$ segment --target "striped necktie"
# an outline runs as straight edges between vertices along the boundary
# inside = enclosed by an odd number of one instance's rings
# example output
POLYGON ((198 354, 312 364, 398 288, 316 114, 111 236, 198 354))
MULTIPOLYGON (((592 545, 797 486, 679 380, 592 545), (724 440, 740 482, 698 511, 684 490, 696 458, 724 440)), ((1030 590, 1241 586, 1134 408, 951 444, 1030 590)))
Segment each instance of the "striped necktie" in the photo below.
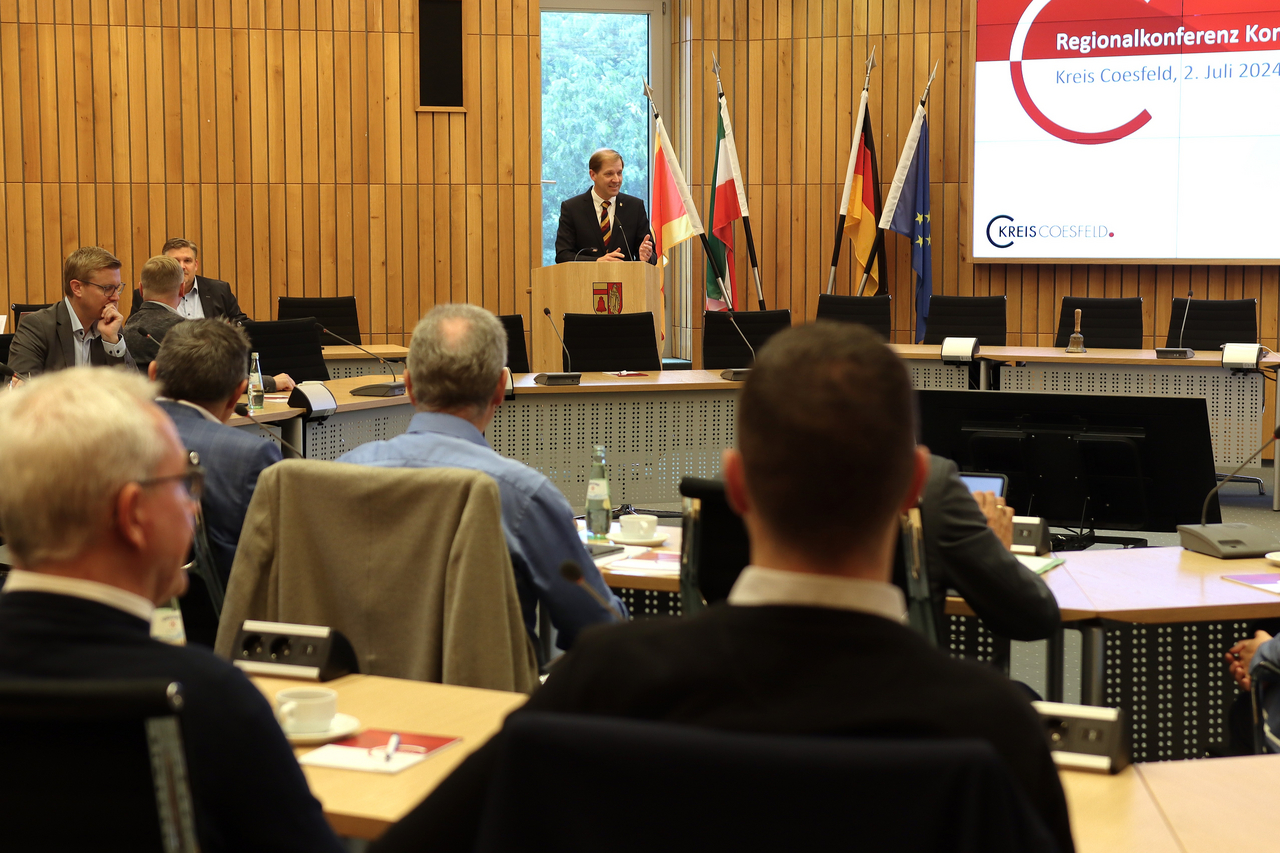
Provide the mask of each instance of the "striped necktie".
POLYGON ((611 233, 611 227, 608 209, 610 204, 609 200, 604 200, 601 207, 600 227, 602 239, 607 247, 611 233))

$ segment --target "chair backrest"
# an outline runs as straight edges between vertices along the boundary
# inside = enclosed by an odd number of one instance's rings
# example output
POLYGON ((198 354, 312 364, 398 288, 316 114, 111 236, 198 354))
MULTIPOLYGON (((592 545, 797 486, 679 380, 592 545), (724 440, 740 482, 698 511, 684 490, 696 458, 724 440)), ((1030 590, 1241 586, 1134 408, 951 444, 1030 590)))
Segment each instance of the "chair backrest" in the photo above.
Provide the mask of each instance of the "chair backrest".
POLYGON ((791 326, 791 313, 789 309, 761 311, 737 311, 731 319, 737 322, 736 330, 727 312, 709 311, 704 313, 703 339, 702 343, 703 369, 746 368, 753 362, 752 347, 757 353, 773 335, 791 326), (750 343, 751 349, 743 340, 744 335, 750 343))
POLYGON ((820 294, 815 319, 864 324, 871 328, 888 341, 892 333, 891 308, 891 295, 886 294, 871 296, 844 296, 832 294, 820 294))
POLYGON ((980 346, 1005 346, 1007 333, 1006 297, 1002 295, 981 297, 935 295, 930 297, 929 311, 923 343, 932 345, 941 344, 946 337, 976 337, 980 346))
POLYGON ((13 333, 0 334, 0 362, 7 362, 12 342, 15 336, 13 333))
POLYGON ((529 373, 530 369, 524 331, 522 314, 500 315, 497 317, 506 330, 508 342, 508 349, 506 366, 514 373, 529 373))
POLYGON ((570 358, 562 358, 565 371, 591 372, 628 370, 659 371, 663 368, 654 332, 654 317, 652 311, 626 314, 565 314, 563 318, 564 342, 570 358))
POLYGON ((24 315, 45 309, 54 303, 38 304, 11 303, 11 330, 15 332, 24 315))
POLYGON ((1053 851, 1057 845, 989 742, 972 740, 823 737, 731 733, 698 727, 606 717, 519 712, 509 718, 493 749, 495 761, 475 851, 634 851, 779 850, 889 850, 911 853, 1053 851), (674 803, 684 811, 675 831, 663 831, 660 846, 650 832, 619 832, 616 804, 622 802, 636 814, 669 813, 674 803), (547 820, 567 802, 575 804, 570 818, 547 820))
POLYGON ((494 479, 479 471, 448 468, 380 468, 311 460, 286 460, 262 471, 251 499, 226 591, 215 650, 228 658, 237 631, 246 618, 329 626, 349 637, 363 673, 528 693, 537 683, 537 664, 532 643, 525 628, 509 553, 503 535, 500 496, 494 479), (332 518, 350 518, 357 507, 360 516, 377 522, 333 525, 332 518))
MULTIPOLYGON (((362 343, 355 296, 327 297, 282 297, 278 298, 277 320, 294 320, 304 318, 313 318, 327 329, 358 345, 362 343)), ((337 337, 321 332, 322 345, 348 345, 337 337)))
POLYGON ((1202 300, 1178 297, 1173 300, 1166 346, 1171 347, 1185 346, 1195 350, 1217 350, 1225 343, 1258 343, 1257 300, 1252 298, 1235 300, 1206 299, 1202 300), (1181 333, 1185 314, 1185 334, 1181 333))
POLYGON ((1054 347, 1066 348, 1075 328, 1074 313, 1077 308, 1081 310, 1081 331, 1086 347, 1130 349, 1142 349, 1143 342, 1142 298, 1096 298, 1063 296, 1054 347))
POLYGON ((741 518, 728 506, 723 481, 687 477, 680 480, 679 491, 683 498, 683 533, 681 555, 681 591, 682 613, 691 615, 706 606, 726 599, 737 577, 750 561, 750 539, 741 518))
POLYGON ((276 321, 247 321, 242 325, 250 339, 253 351, 258 352, 264 373, 272 374, 287 373, 297 382, 312 380, 323 381, 330 379, 328 368, 324 360, 316 318, 308 317, 299 319, 276 321))
POLYGON ((0 679, 0 722, 10 733, 0 767, 0 819, 6 848, 18 850, 100 850, 108 838, 112 849, 147 851, 194 851, 198 848, 192 816, 193 812, 178 717, 182 699, 180 686, 161 679, 119 681, 17 680, 0 679))

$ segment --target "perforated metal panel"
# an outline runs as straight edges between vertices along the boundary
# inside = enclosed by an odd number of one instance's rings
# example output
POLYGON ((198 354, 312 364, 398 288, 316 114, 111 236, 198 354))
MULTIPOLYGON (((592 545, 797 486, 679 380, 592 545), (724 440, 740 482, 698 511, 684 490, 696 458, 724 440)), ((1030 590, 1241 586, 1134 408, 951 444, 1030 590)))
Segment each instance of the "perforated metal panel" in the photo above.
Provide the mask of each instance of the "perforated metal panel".
MULTIPOLYGON (((389 377, 387 369, 377 360, 370 358, 358 359, 326 360, 331 379, 341 379, 359 376, 380 374, 389 377)), ((391 366, 397 375, 403 372, 404 364, 391 363, 391 366)))
POLYGON ((265 431, 253 423, 238 425, 236 428, 244 431, 248 434, 268 439, 283 449, 278 438, 274 432, 269 429, 265 431))
POLYGON ((491 446, 502 455, 522 461, 546 475, 576 508, 584 505, 593 444, 605 445, 610 474, 611 499, 614 504, 629 503, 645 506, 679 502, 678 483, 684 477, 719 477, 721 450, 733 445, 736 391, 697 391, 687 392, 522 395, 500 407, 486 435, 491 446))
POLYGON ((640 619, 658 616, 682 616, 682 608, 678 594, 669 592, 631 589, 632 588, 613 588, 613 592, 620 598, 627 607, 631 619, 640 619))
POLYGON ((333 460, 350 450, 366 442, 389 439, 405 432, 414 411, 410 405, 398 405, 386 407, 339 413, 322 422, 305 423, 303 451, 307 459, 333 460))
POLYGON ((1201 397, 1206 400, 1216 465, 1240 465, 1254 452, 1259 441, 1261 416, 1263 409, 1263 380, 1260 374, 1233 374, 1220 368, 1186 366, 1171 368, 1138 366, 1075 365, 1032 362, 1019 366, 1001 366, 1000 387, 1004 391, 1063 394, 1105 394, 1131 396, 1201 397))
POLYGON ((945 365, 939 360, 904 360, 910 372, 913 387, 917 389, 969 390, 970 386, 970 375, 968 366, 945 365))

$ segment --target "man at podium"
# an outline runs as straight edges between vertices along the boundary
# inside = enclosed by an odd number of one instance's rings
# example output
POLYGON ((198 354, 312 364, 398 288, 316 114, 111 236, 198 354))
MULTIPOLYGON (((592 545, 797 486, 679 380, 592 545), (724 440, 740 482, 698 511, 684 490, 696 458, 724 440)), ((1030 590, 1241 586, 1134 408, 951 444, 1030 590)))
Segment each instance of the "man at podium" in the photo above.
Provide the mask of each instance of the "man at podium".
POLYGON ((624 163, 620 153, 604 147, 591 154, 588 166, 593 188, 562 203, 559 226, 556 241, 556 263, 579 261, 642 261, 652 264, 656 263, 649 223, 644 203, 640 198, 620 193, 624 163))

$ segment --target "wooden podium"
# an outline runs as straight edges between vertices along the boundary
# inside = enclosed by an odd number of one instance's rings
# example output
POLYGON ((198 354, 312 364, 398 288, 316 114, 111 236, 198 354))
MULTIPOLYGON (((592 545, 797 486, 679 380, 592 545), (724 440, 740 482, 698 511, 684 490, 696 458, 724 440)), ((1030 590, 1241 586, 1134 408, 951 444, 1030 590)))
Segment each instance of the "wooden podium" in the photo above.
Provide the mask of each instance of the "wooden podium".
POLYGON ((623 261, 617 262, 572 262, 532 269, 531 340, 530 365, 533 372, 560 372, 563 368, 561 344, 542 309, 549 308, 557 330, 563 335, 563 315, 567 313, 635 313, 649 311, 654 312, 655 338, 660 354, 662 350, 662 331, 659 325, 663 314, 662 291, 662 271, 659 265, 623 261))

